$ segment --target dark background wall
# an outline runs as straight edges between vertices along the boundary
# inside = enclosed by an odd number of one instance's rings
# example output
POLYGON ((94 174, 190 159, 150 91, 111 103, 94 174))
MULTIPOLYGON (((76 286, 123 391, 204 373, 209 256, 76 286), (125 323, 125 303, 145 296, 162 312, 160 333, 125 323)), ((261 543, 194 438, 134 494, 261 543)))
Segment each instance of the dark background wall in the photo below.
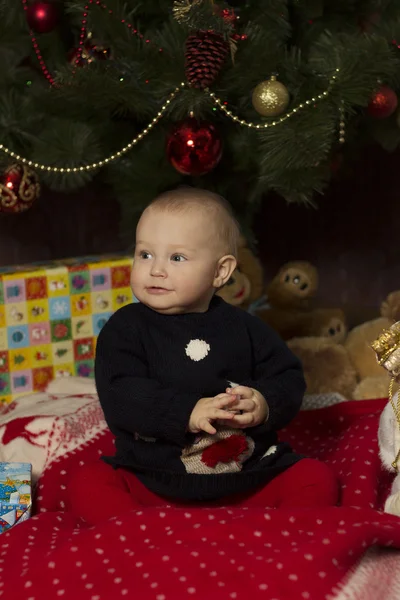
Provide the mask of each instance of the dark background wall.
MULTIPOLYGON (((288 260, 309 260, 320 269, 319 301, 328 306, 344 305, 361 318, 377 313, 380 301, 391 291, 400 287, 400 152, 391 155, 375 148, 367 150, 348 176, 334 180, 326 194, 318 200, 318 209, 294 205, 287 206, 281 198, 267 197, 255 224, 255 232, 259 242, 259 253, 264 264, 267 278, 272 277, 279 267, 288 260)), ((111 200, 109 190, 89 188, 72 195, 55 194, 46 190, 31 210, 18 216, 0 215, 0 266, 89 254, 104 253, 125 250, 118 234, 119 211, 117 203, 111 200)))
POLYGON ((118 204, 110 198, 109 191, 101 188, 95 189, 91 186, 72 194, 56 194, 48 190, 43 190, 41 196, 30 210, 19 215, 0 215, 0 266, 55 259, 89 254, 106 253, 123 250, 123 246, 119 238, 118 229, 119 215, 118 204))
POLYGON ((309 260, 318 267, 320 274, 319 299, 325 304, 346 306, 356 320, 362 320, 376 313, 380 303, 389 292, 400 288, 400 152, 388 154, 377 148, 371 148, 366 151, 346 178, 333 180, 328 192, 318 202, 318 209, 306 208, 296 205, 286 205, 276 197, 265 202, 255 229, 259 242, 259 250, 265 265, 267 277, 272 276, 283 262, 290 260, 309 260), (361 311, 357 319, 358 307, 361 311))

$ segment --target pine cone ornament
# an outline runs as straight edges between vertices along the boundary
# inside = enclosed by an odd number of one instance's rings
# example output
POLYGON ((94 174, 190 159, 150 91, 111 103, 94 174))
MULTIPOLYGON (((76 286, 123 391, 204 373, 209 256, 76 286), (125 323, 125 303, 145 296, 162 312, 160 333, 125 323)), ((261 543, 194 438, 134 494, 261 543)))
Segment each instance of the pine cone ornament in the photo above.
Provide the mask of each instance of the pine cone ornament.
POLYGON ((185 71, 188 82, 195 88, 203 89, 212 85, 221 70, 229 52, 229 46, 222 36, 211 31, 198 31, 187 38, 186 43, 185 58, 186 62, 185 67, 185 71))

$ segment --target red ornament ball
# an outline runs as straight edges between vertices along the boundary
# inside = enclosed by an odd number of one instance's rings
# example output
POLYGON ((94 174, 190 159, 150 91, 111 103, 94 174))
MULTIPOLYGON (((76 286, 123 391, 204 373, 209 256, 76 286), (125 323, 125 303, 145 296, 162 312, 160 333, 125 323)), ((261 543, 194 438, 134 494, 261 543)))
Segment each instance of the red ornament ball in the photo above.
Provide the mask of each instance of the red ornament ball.
POLYGON ((235 41, 246 41, 248 38, 247 34, 242 34, 234 33, 232 36, 232 37, 234 40, 235 41))
POLYGON ((237 20, 237 16, 235 14, 233 9, 231 9, 225 8, 220 11, 220 14, 224 21, 228 23, 233 26, 237 20))
POLYGON ((383 85, 374 93, 368 105, 367 111, 370 116, 379 119, 386 118, 393 114, 397 107, 398 103, 398 99, 396 94, 390 87, 383 85))
POLYGON ((54 30, 57 24, 59 15, 58 6, 53 2, 38 1, 36 0, 27 5, 26 14, 27 21, 30 28, 37 33, 48 33, 54 30))
POLYGON ((221 159, 222 153, 222 141, 216 129, 213 124, 206 122, 200 122, 191 117, 176 124, 170 133, 167 142, 167 146, 166 150, 168 159, 174 168, 179 172, 185 175, 192 175, 196 176, 206 174, 215 168, 221 159))
POLYGON ((40 195, 40 186, 38 178, 35 172, 26 166, 19 164, 13 164, 5 170, 4 174, 0 177, 0 213, 17 213, 24 212, 32 207, 33 204, 40 195))

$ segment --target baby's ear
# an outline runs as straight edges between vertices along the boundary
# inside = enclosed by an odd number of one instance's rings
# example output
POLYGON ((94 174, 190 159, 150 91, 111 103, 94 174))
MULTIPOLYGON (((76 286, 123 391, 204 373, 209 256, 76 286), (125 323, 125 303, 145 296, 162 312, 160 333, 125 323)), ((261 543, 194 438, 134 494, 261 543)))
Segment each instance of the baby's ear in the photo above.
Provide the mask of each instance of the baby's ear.
POLYGON ((226 255, 219 259, 217 265, 213 285, 214 288, 218 289, 222 287, 228 281, 237 265, 237 259, 232 255, 226 255))

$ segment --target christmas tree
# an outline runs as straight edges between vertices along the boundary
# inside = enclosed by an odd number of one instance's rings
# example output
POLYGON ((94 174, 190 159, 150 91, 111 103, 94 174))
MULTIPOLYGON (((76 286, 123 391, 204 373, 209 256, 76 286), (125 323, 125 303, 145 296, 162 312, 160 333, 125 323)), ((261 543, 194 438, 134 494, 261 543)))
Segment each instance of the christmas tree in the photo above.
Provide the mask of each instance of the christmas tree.
POLYGON ((391 151, 400 143, 400 115, 397 111, 397 94, 400 90, 400 0, 255 0, 223 2, 208 0, 104 0, 0 0, 0 55, 1 59, 0 130, 1 206, 4 213, 27 209, 40 192, 39 182, 55 190, 69 191, 99 179, 121 203, 123 227, 130 232, 143 206, 158 193, 182 183, 212 189, 229 198, 245 226, 250 224, 261 199, 274 190, 287 202, 311 203, 328 185, 335 164, 355 156, 360 146, 375 140, 391 151))

